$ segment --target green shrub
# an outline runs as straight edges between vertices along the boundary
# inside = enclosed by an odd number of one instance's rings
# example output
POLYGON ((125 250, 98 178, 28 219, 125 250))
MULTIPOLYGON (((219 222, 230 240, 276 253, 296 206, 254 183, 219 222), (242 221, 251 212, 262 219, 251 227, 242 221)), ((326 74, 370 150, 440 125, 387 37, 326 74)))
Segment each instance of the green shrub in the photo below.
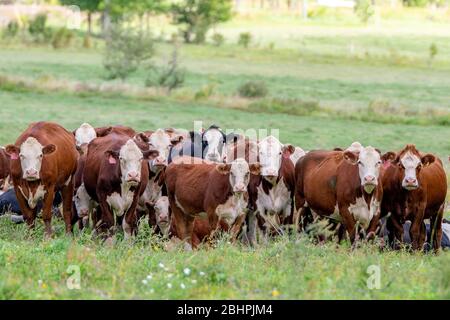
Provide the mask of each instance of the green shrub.
POLYGON ((19 31, 19 25, 16 21, 12 21, 10 22, 9 22, 5 30, 4 31, 4 36, 7 37, 13 38, 16 37, 19 31))
POLYGON ((431 1, 427 0, 403 0, 403 4, 406 6, 411 7, 425 7, 431 1))
POLYGON ((238 88, 238 92, 239 96, 244 97, 250 98, 263 97, 267 95, 268 93, 268 89, 265 82, 263 81, 247 81, 238 88))
POLYGON ((71 42, 74 37, 74 32, 64 27, 63 28, 59 28, 54 34, 52 40, 52 45, 54 49, 64 48, 70 46, 71 42))
POLYGON ((272 113, 282 113, 296 115, 310 115, 322 111, 318 101, 305 101, 300 99, 278 98, 274 98, 270 99, 264 99, 256 101, 249 105, 249 111, 272 113))
POLYGON ((47 15, 45 14, 38 14, 34 19, 30 21, 28 27, 28 31, 31 36, 34 40, 34 41, 41 42, 48 40, 49 40, 48 35, 48 28, 46 27, 47 19, 47 15))
POLYGON ((152 87, 157 86, 164 87, 168 89, 169 93, 174 89, 178 88, 182 86, 185 80, 185 69, 180 69, 178 61, 178 50, 176 44, 173 50, 172 57, 169 61, 166 67, 158 70, 158 69, 154 67, 150 67, 150 72, 144 84, 148 87, 152 87))
POLYGON ((216 84, 212 83, 205 85, 196 92, 194 98, 197 100, 205 99, 211 97, 214 93, 216 88, 216 84))
POLYGON ((115 24, 110 31, 110 35, 106 42, 105 51, 103 59, 103 65, 107 72, 107 79, 118 79, 124 80, 141 66, 148 67, 144 64, 152 65, 150 61, 154 54, 154 39, 142 32, 129 29, 125 29, 115 24))
POLYGON ((218 47, 220 47, 225 41, 225 37, 220 33, 214 33, 212 36, 212 40, 214 45, 218 47))
POLYGON ((252 40, 252 36, 251 33, 247 32, 244 32, 239 34, 238 43, 238 45, 245 47, 243 48, 248 48, 252 40))
POLYGON ((429 48, 429 59, 428 63, 430 67, 435 57, 438 53, 438 48, 436 44, 434 43, 432 43, 429 48))
POLYGON ((374 14, 375 13, 374 8, 372 5, 371 0, 357 0, 355 5, 354 10, 356 14, 360 19, 363 23, 367 23, 369 20, 374 14))

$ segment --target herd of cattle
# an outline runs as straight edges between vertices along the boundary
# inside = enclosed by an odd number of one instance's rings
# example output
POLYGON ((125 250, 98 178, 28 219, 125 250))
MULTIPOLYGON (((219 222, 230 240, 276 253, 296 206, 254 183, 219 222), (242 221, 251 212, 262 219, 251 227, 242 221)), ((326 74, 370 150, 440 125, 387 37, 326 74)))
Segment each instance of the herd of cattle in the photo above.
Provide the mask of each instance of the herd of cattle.
POLYGON ((435 250, 439 249, 442 235, 442 222, 447 189, 447 181, 442 162, 436 155, 421 152, 413 145, 407 145, 398 152, 389 151, 383 154, 377 149, 356 142, 346 149, 304 151, 299 147, 283 144, 272 135, 256 140, 237 134, 226 134, 215 125, 198 132, 170 128, 138 133, 130 127, 112 126, 97 128, 85 123, 71 133, 56 123, 38 122, 30 125, 18 138, 15 143, 0 149, 0 179, 11 180, 24 220, 33 228, 37 214, 37 204, 42 201, 42 215, 46 236, 51 236, 52 203, 56 192, 60 192, 62 197, 63 216, 67 233, 72 233, 75 224, 82 228, 91 223, 96 234, 108 239, 121 227, 126 238, 136 234, 139 220, 145 217, 158 234, 184 241, 186 248, 195 248, 202 242, 212 239, 218 231, 228 232, 233 241, 239 239, 254 245, 258 234, 268 237, 290 231, 302 231, 318 219, 329 219, 340 241, 347 234, 353 244, 359 237, 374 238, 380 230, 381 218, 386 217, 389 243, 395 247, 403 241, 403 222, 411 220, 410 232, 412 248, 416 250, 423 248, 426 235, 424 220, 429 218, 432 229, 431 241, 435 250))

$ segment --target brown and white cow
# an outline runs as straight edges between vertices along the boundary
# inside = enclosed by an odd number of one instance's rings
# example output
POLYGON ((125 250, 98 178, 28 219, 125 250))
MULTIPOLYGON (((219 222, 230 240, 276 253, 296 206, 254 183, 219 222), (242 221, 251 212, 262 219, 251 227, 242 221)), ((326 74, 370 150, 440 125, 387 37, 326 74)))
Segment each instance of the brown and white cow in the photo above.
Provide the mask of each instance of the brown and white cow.
POLYGON ((135 234, 137 230, 137 219, 135 210, 138 203, 138 198, 145 188, 147 181, 144 177, 148 177, 148 168, 144 160, 153 158, 157 155, 157 151, 147 149, 148 147, 141 144, 138 146, 139 142, 132 138, 127 134, 112 132, 105 136, 96 138, 89 144, 85 168, 83 175, 83 182, 88 194, 94 201, 98 203, 101 214, 100 219, 96 227, 102 232, 108 231, 114 226, 115 218, 121 223, 126 237, 135 234))
POLYGON ((300 219, 306 219, 310 216, 312 211, 320 216, 340 218, 349 235, 353 244, 357 236, 355 224, 359 223, 364 229, 369 237, 373 237, 377 228, 380 214, 380 204, 383 194, 380 176, 381 156, 379 151, 370 146, 360 148, 359 152, 345 151, 311 151, 298 161, 295 168, 296 180, 295 198, 296 210, 300 210, 300 219))
POLYGON ((10 159, 4 147, 0 146, 0 195, 7 191, 9 189, 10 185, 10 159))
POLYGON ((25 220, 29 226, 33 227, 37 213, 36 206, 39 201, 43 200, 43 211, 42 215, 45 226, 46 236, 52 235, 51 223, 53 198, 56 191, 61 190, 63 201, 63 214, 67 233, 72 233, 72 213, 73 179, 77 166, 78 153, 75 147, 74 136, 60 125, 49 122, 32 123, 19 137, 13 145, 7 145, 6 150, 11 160, 11 174, 17 199, 25 220))
POLYGON ((392 213, 387 222, 390 243, 394 246, 394 236, 398 241, 403 241, 403 223, 407 220, 411 221, 410 233, 412 248, 416 250, 423 248, 426 234, 425 230, 424 219, 430 219, 430 225, 432 229, 432 236, 433 246, 436 251, 440 248, 442 233, 442 221, 447 189, 447 179, 441 160, 433 154, 422 154, 414 145, 410 144, 396 154, 391 152, 383 156, 384 164, 382 172, 382 177, 384 193, 381 209, 382 216, 392 213))
POLYGON ((201 159, 186 157, 180 157, 170 164, 166 170, 166 184, 169 200, 178 237, 195 247, 192 237, 195 217, 200 216, 203 211, 207 213, 209 225, 212 231, 211 236, 219 226, 219 221, 223 221, 226 225, 225 231, 230 231, 233 241, 237 237, 245 217, 248 198, 247 189, 250 178, 250 173, 259 174, 259 164, 255 163, 250 165, 243 159, 237 159, 227 164, 214 164, 201 159))

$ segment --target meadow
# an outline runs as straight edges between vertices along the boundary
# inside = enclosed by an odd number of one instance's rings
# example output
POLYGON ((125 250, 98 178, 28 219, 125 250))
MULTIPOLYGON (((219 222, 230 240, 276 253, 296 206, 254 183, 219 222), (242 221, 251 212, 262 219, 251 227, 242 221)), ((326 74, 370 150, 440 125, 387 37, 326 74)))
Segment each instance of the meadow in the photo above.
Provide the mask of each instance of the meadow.
MULTIPOLYGON (((71 131, 86 121, 93 125, 122 124, 141 130, 172 126, 191 129, 195 120, 202 120, 205 126, 214 123, 226 129, 272 128, 280 130, 280 140, 309 149, 345 147, 355 141, 378 147, 383 151, 398 150, 407 143, 415 143, 419 149, 440 155, 448 171, 450 125, 448 121, 450 112, 450 34, 444 31, 441 23, 426 23, 424 30, 403 28, 389 34, 390 25, 374 30, 356 25, 334 27, 303 23, 296 28, 289 27, 285 21, 270 21, 273 25, 264 27, 241 19, 219 27, 230 41, 219 48, 212 45, 181 45, 180 50, 181 65, 187 70, 186 83, 169 96, 153 89, 143 94, 127 94, 124 89, 142 89, 147 70, 140 70, 124 83, 105 81, 102 65, 102 43, 97 41, 93 49, 70 48, 54 50, 44 46, 26 46, 15 43, 0 43, 0 145, 11 144, 30 122, 41 120, 56 121, 71 131), (262 34, 272 26, 275 34, 291 29, 291 36, 261 40, 247 50, 232 43, 233 36, 243 30, 262 34), (237 87, 247 80, 264 80, 269 88, 269 96, 259 99, 243 99, 236 96, 237 87), (440 49, 436 59, 429 65, 428 49, 432 42, 440 49), (114 87, 113 91, 101 89, 105 83, 114 87), (200 99, 197 92, 213 91, 200 99)), ((317 246, 307 236, 281 237, 255 248, 228 244, 226 237, 219 239, 213 248, 203 248, 197 251, 165 250, 165 245, 143 223, 136 239, 130 242, 118 240, 114 247, 108 247, 91 238, 89 232, 79 233, 72 239, 63 236, 63 222, 54 220, 57 237, 44 241, 41 224, 31 233, 22 225, 13 225, 6 216, 0 218, 0 299, 232 299, 450 299, 450 255, 446 251, 438 255, 400 251, 381 251, 378 244, 365 244, 353 251, 347 243, 338 246, 333 242, 317 246), (379 289, 368 289, 368 268, 371 264, 381 267, 381 285, 379 289), (69 266, 79 266, 81 274, 81 289, 69 290, 66 285, 71 273, 69 266)), ((156 63, 168 60, 172 46, 164 41, 157 45, 156 63)))

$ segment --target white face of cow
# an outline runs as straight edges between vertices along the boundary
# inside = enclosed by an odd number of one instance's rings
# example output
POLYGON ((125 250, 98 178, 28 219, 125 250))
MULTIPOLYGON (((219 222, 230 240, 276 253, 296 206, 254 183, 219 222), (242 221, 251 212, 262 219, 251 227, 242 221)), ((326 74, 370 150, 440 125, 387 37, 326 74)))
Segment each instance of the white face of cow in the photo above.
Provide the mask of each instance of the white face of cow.
POLYGON ((171 139, 169 135, 162 129, 158 129, 150 136, 149 140, 150 150, 157 150, 159 153, 157 157, 153 159, 150 163, 150 169, 154 172, 158 171, 158 169, 167 165, 168 158, 171 145, 171 139))
POLYGON ((344 152, 344 158, 354 164, 358 164, 358 169, 361 185, 368 194, 372 193, 375 188, 378 184, 378 179, 380 171, 381 163, 381 156, 379 152, 374 148, 369 146, 367 147, 360 147, 359 155, 356 153, 348 150, 344 152))
POLYGON ((259 151, 258 151, 260 166, 261 164, 261 175, 267 180, 271 181, 277 178, 281 167, 282 157, 285 156, 290 156, 294 151, 294 147, 290 145, 283 145, 279 140, 272 136, 268 136, 259 142, 258 147, 259 151))
MULTIPOLYGON (((44 147, 33 137, 29 137, 21 144, 19 154, 22 171, 23 175, 23 179, 30 181, 34 181, 40 179, 40 173, 44 154, 51 154, 55 149, 55 145, 51 144, 44 147)), ((15 159, 12 156, 11 159, 15 159)))
POLYGON ((229 182, 232 188, 233 192, 237 194, 241 194, 247 191, 248 184, 250 180, 250 173, 255 174, 259 174, 260 167, 258 163, 251 164, 250 167, 244 159, 239 158, 228 164, 219 164, 215 167, 220 173, 225 175, 229 174, 229 182))
POLYGON ((87 192, 83 183, 77 190, 75 195, 74 198, 74 202, 76 210, 79 217, 83 217, 88 216, 90 203, 91 198, 90 197, 87 192))
POLYGON ((380 171, 381 163, 381 156, 379 152, 374 148, 369 146, 360 148, 359 158, 358 163, 359 175, 361 180, 361 184, 364 188, 367 193, 371 193, 378 184, 378 179, 380 171))
POLYGON ((132 139, 129 139, 126 144, 121 147, 119 154, 120 167, 122 176, 122 181, 131 185, 136 185, 140 182, 141 176, 141 169, 143 158, 143 153, 132 139))
POLYGON ((203 136, 203 141, 207 142, 207 148, 205 152, 204 158, 211 161, 215 162, 219 162, 223 161, 223 156, 222 152, 223 144, 223 136, 222 132, 217 129, 212 128, 212 129, 207 130, 203 136))
POLYGON ((76 146, 79 147, 84 144, 87 144, 97 137, 95 130, 91 125, 87 123, 83 123, 75 132, 75 134, 76 146))
POLYGON ((400 162, 404 169, 404 177, 402 181, 402 187, 408 190, 412 190, 417 189, 419 185, 417 177, 417 173, 416 171, 418 167, 422 165, 421 159, 416 155, 409 151, 407 151, 400 160, 400 162))
POLYGON ((169 230, 170 224, 170 212, 169 201, 167 196, 162 196, 156 201, 154 206, 156 219, 156 222, 160 229, 163 234, 163 235, 167 235, 169 230))

